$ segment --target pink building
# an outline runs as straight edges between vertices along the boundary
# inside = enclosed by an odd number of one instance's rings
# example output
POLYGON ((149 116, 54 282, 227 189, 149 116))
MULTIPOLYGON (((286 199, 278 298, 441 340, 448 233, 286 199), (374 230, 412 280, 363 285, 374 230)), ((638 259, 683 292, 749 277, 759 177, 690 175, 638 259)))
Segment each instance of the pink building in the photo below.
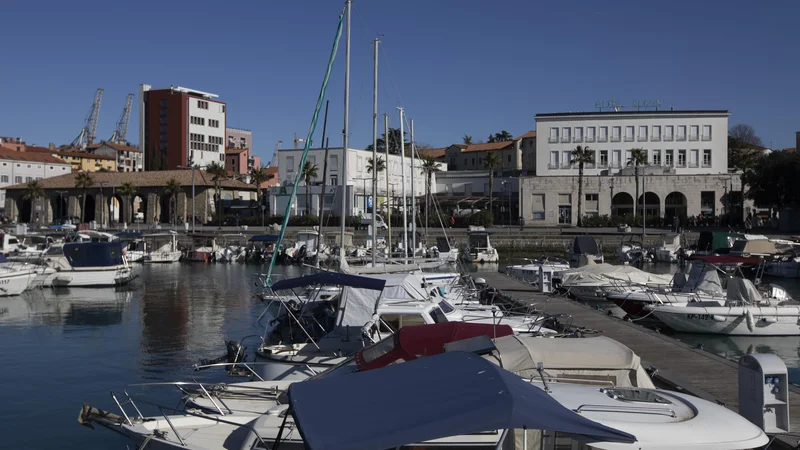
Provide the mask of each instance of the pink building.
POLYGON ((26 147, 26 143, 19 138, 20 137, 15 138, 5 137, 0 137, 0 148, 10 149, 16 151, 25 151, 26 147))
POLYGON ((261 166, 260 157, 251 155, 249 148, 230 148, 225 150, 225 166, 230 172, 241 174, 248 174, 252 168, 261 166))

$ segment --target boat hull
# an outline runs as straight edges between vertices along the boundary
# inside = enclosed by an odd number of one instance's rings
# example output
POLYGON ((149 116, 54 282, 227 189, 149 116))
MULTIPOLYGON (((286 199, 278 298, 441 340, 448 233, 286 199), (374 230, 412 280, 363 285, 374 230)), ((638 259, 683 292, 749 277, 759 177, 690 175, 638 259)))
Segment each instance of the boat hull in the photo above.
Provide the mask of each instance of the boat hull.
POLYGON ((50 275, 44 280, 42 285, 46 287, 107 287, 124 285, 133 280, 133 274, 131 268, 121 266, 117 268, 111 268, 103 270, 61 270, 50 275))
POLYGON ((9 273, 0 274, 0 296, 14 296, 19 295, 30 287, 37 274, 32 270, 26 269, 22 271, 13 271, 9 273))
POLYGON ((800 307, 702 307, 680 306, 659 306, 651 307, 654 315, 666 325, 678 332, 730 335, 777 336, 800 335, 800 327, 797 322, 800 317, 800 307), (748 326, 747 309, 752 315, 752 322, 748 326))
POLYGON ((183 254, 177 250, 173 252, 157 252, 151 253, 145 256, 143 262, 148 264, 155 263, 171 263, 178 262, 183 254))
POLYGON ((465 261, 470 262, 478 263, 499 262, 499 254, 493 249, 490 251, 480 251, 476 252, 472 251, 465 252, 464 257, 465 261))

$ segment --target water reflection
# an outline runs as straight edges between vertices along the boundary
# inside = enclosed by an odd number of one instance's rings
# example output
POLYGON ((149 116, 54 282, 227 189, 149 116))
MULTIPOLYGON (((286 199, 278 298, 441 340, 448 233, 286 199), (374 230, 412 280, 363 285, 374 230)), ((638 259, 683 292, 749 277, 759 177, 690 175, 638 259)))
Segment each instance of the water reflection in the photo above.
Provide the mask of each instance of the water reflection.
POLYGON ((61 288, 54 290, 35 290, 27 292, 20 296, 0 298, 0 325, 62 325, 64 330, 69 330, 71 326, 105 326, 119 324, 122 320, 124 310, 132 297, 131 290, 116 290, 112 288, 91 289, 87 288, 61 288))
POLYGON ((737 360, 742 356, 749 354, 774 354, 778 356, 790 367, 800 367, 800 336, 778 336, 774 337, 750 336, 723 336, 677 333, 674 337, 693 346, 702 345, 705 350, 731 360, 737 360))

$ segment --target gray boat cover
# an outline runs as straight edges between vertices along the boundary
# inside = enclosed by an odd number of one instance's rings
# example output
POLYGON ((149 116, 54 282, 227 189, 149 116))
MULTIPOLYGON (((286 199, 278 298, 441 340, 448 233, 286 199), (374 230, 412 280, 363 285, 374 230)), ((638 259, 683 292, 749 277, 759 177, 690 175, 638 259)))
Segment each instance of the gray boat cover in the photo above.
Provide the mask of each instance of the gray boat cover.
POLYGON ((289 403, 296 425, 309 449, 322 450, 369 450, 390 448, 440 438, 503 429, 530 429, 547 430, 575 435, 590 441, 636 442, 634 436, 590 420, 566 408, 538 387, 476 355, 463 352, 453 352, 424 358, 371 371, 294 383, 289 388, 289 403))
POLYGON ((727 289, 727 302, 735 302, 738 304, 753 304, 763 299, 763 298, 754 285, 750 280, 741 278, 733 278, 728 280, 727 289))
POLYGON ((688 279, 681 289, 683 293, 699 292, 714 295, 724 295, 724 291, 720 279, 718 275, 718 271, 714 265, 698 262, 691 265, 689 272, 688 279))
POLYGON ((424 282, 421 276, 416 274, 381 274, 367 277, 376 280, 382 280, 385 284, 381 291, 349 286, 343 287, 340 301, 337 325, 341 327, 347 326, 360 328, 371 320, 381 302, 401 301, 428 300, 426 289, 422 287, 424 282))

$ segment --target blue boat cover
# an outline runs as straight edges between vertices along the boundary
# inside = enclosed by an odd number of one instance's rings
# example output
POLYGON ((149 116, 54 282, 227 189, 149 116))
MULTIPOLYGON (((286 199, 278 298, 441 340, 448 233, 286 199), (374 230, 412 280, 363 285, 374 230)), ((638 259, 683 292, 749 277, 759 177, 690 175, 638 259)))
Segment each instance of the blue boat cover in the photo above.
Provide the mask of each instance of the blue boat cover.
POLYGON ((250 238, 249 241, 254 242, 275 242, 277 241, 279 236, 277 235, 267 234, 265 235, 255 235, 250 238))
POLYGON ((115 234, 118 238, 123 239, 141 238, 144 235, 140 232, 128 231, 124 232, 120 232, 115 234))
POLYGON ((77 242, 64 244, 63 250, 65 255, 72 267, 106 267, 124 264, 122 253, 122 243, 118 241, 110 242, 77 242))
POLYGON ((315 379, 292 384, 289 389, 290 408, 307 448, 331 450, 385 449, 450 436, 506 429, 539 429, 576 435, 592 441, 636 442, 634 436, 590 420, 566 408, 538 387, 476 355, 464 352, 451 352, 394 365, 376 370, 315 379), (335 414, 326 406, 334 405, 335 414))
POLYGON ((382 279, 353 275, 344 274, 336 272, 319 272, 312 275, 278 281, 272 285, 272 290, 282 290, 315 285, 335 285, 374 290, 383 290, 387 281, 382 279))

